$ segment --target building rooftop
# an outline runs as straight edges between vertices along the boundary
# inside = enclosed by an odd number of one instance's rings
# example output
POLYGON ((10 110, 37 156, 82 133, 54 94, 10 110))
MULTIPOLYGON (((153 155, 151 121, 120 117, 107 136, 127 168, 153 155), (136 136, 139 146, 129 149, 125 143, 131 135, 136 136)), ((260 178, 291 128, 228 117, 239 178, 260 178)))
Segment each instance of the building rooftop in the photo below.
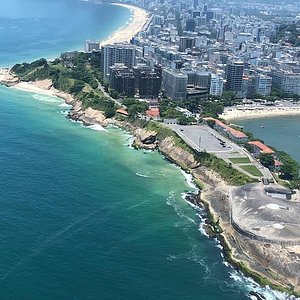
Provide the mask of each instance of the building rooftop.
POLYGON ((210 120, 214 121, 217 125, 221 127, 225 130, 231 133, 234 137, 239 138, 247 138, 248 136, 244 133, 233 128, 225 124, 219 120, 211 117, 208 117, 204 119, 206 120, 210 120))
POLYGON ((262 153, 270 154, 274 154, 275 152, 270 148, 261 142, 259 141, 249 141, 248 144, 254 145, 260 149, 262 153))

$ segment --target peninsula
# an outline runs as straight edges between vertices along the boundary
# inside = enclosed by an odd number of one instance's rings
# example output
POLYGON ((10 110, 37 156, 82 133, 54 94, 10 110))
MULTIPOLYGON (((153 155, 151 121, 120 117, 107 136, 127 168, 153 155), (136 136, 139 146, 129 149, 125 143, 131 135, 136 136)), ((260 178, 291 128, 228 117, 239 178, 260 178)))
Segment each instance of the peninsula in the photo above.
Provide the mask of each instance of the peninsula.
MULTIPOLYGON (((226 70, 227 90, 223 92, 223 78, 219 73, 211 71, 219 68, 220 52, 203 69, 208 45, 206 34, 200 35, 196 45, 195 34, 183 34, 182 25, 186 25, 187 31, 195 32, 194 10, 189 20, 184 15, 191 13, 187 7, 181 6, 179 13, 172 15, 172 7, 168 7, 170 16, 164 15, 163 10, 149 19, 146 12, 134 7, 134 17, 137 21, 128 26, 129 30, 121 31, 102 43, 102 50, 85 53, 68 52, 51 62, 41 59, 31 63, 16 64, 11 70, 1 70, 0 79, 3 84, 25 90, 61 97, 72 106, 68 116, 87 125, 95 124, 105 126, 113 124, 131 132, 135 137, 134 146, 138 148, 157 149, 167 158, 192 175, 200 190, 199 195, 188 199, 196 206, 204 206, 208 212, 207 232, 221 241, 228 260, 236 267, 254 278, 260 283, 294 295, 300 295, 300 237, 297 229, 300 225, 297 217, 300 211, 299 182, 299 164, 285 153, 265 144, 252 135, 221 120, 234 118, 234 114, 242 103, 242 99, 254 87, 242 76, 249 77, 252 70, 245 69, 244 63, 234 59, 231 46, 224 42, 228 52, 228 62, 222 65, 222 71, 226 70), (132 44, 124 43, 130 39, 132 44), (211 66, 213 60, 218 61, 211 66)), ((260 107, 266 114, 293 113, 299 112, 298 106, 289 102, 292 108, 270 108, 266 104, 260 107)), ((269 77, 257 71, 257 80, 270 83, 269 77)), ((243 56, 240 52, 245 48, 239 44, 234 54, 243 56)), ((205 8, 205 22, 210 25, 209 13, 205 8)), ((240 36, 238 32, 236 39, 244 41, 246 34, 240 36)), ((245 20, 237 14, 236 18, 238 24, 245 20)), ((267 85, 264 91, 272 93, 267 85)), ((146 7, 150 10, 157 12, 154 7, 146 7)), ((219 42, 215 40, 215 47, 219 47, 219 42)), ((249 117, 254 112, 249 109, 249 117)), ((241 117, 248 115, 242 111, 241 117)))

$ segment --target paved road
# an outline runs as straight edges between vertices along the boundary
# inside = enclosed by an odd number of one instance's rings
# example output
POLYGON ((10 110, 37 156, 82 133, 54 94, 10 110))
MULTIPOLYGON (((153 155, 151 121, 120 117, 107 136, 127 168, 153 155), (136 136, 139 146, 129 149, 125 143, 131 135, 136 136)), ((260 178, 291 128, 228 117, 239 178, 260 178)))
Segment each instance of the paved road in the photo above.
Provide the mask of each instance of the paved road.
POLYGON ((102 86, 100 82, 98 82, 98 87, 102 93, 103 93, 106 98, 108 98, 117 104, 118 106, 122 107, 126 108, 125 107, 121 102, 116 99, 113 98, 109 95, 110 94, 106 92, 104 87, 102 86))

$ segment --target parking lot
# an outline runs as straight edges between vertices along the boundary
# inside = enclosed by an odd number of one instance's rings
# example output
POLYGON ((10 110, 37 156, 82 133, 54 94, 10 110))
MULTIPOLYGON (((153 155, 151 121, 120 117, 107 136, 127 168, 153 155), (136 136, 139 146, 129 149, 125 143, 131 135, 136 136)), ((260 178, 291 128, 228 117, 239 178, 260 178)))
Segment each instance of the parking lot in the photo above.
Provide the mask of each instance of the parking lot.
MULTIPOLYGON (((198 151, 205 151, 209 153, 217 153, 222 154, 233 152, 235 148, 232 142, 207 126, 205 125, 189 126, 173 125, 169 125, 174 131, 191 146, 198 151)), ((244 156, 244 153, 241 154, 244 156)))

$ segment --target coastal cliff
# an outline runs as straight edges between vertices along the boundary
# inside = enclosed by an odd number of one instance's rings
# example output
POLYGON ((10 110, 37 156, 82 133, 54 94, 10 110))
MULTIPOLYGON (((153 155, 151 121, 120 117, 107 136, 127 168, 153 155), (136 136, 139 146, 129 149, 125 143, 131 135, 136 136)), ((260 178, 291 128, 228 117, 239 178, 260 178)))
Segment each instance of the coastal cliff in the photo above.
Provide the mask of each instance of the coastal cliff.
MULTIPOLYGON (((168 159, 178 165, 183 169, 191 174, 201 190, 196 198, 193 198, 193 204, 203 206, 207 209, 209 218, 205 227, 210 235, 218 238, 223 246, 227 260, 233 264, 237 269, 241 270, 247 275, 253 278, 263 286, 269 285, 276 289, 290 294, 299 295, 300 291, 300 280, 299 276, 300 272, 300 251, 298 246, 284 247, 280 245, 266 243, 251 239, 237 232, 232 226, 230 218, 230 209, 229 196, 233 187, 224 181, 220 175, 202 165, 192 153, 178 146, 172 137, 167 137, 163 139, 153 142, 161 153, 168 159)), ((139 147, 144 147, 140 143, 139 147)))

